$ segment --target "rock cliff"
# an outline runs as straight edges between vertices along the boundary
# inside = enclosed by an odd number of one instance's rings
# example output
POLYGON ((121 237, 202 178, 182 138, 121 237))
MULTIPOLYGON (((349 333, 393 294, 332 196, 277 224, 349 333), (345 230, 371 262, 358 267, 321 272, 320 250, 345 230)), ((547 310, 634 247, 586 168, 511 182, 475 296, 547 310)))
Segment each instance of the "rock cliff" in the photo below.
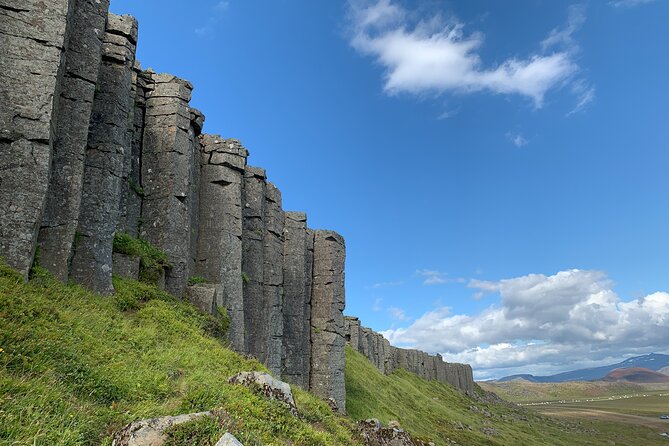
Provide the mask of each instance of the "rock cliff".
POLYGON ((139 260, 114 252, 114 239, 120 232, 145 240, 167 254, 166 266, 150 278, 177 297, 186 298, 206 313, 227 313, 230 320, 229 340, 234 350, 257 357, 271 372, 335 402, 340 410, 345 410, 344 368, 346 339, 386 374, 401 366, 426 378, 448 382, 463 390, 472 390, 471 367, 444 363, 439 356, 391 347, 387 340, 352 319, 344 319, 345 294, 344 283, 345 241, 335 232, 309 229, 305 213, 283 211, 280 189, 268 181, 265 170, 247 165, 248 151, 239 141, 202 133, 205 116, 189 104, 193 85, 172 75, 142 69, 134 57, 139 27, 133 17, 108 14, 108 0, 25 0, 18 6, 12 0, 0 0, 0 103, 0 150, 0 190, 7 199, 0 201, 0 255, 26 277, 39 249, 40 263, 62 281, 72 280, 102 294, 113 294, 112 273, 137 278, 141 271, 139 260))

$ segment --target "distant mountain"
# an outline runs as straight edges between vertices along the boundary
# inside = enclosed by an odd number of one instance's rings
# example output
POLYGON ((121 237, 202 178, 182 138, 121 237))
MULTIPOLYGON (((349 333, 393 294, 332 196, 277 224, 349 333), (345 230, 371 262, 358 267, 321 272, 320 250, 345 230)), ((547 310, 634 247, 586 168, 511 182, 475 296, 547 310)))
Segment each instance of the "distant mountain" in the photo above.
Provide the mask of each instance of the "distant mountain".
POLYGON ((622 362, 615 364, 593 368, 582 369, 570 371, 548 376, 536 376, 529 374, 522 374, 512 375, 498 379, 497 382, 502 382, 521 379, 527 381, 541 383, 575 381, 589 381, 603 379, 607 374, 616 369, 624 368, 637 367, 648 369, 652 371, 656 371, 669 366, 669 355, 651 353, 651 354, 630 358, 622 362))
POLYGON ((646 368, 636 367, 629 367, 627 368, 623 368, 615 369, 607 374, 603 379, 606 381, 623 381, 637 383, 660 383, 669 382, 669 376, 646 368))

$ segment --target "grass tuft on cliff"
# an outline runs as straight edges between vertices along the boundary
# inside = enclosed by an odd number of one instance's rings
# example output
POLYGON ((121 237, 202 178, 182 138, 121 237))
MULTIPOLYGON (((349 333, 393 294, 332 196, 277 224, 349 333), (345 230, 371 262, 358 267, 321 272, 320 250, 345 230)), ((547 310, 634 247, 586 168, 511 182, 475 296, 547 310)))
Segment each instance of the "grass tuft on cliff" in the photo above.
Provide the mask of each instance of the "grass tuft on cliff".
POLYGON ((346 346, 346 376, 347 412, 355 420, 377 418, 385 424, 392 420, 399 421, 400 425, 416 437, 433 440, 437 445, 544 445, 548 446, 599 445, 646 445, 663 444, 667 441, 651 429, 640 426, 619 423, 582 421, 572 422, 561 421, 546 417, 532 410, 526 410, 487 396, 481 389, 476 388, 480 398, 472 399, 447 384, 425 380, 407 371, 398 370, 388 376, 380 373, 363 355, 346 346))
POLYGON ((111 433, 133 420, 214 409, 228 415, 186 426, 171 433, 171 444, 213 444, 228 429, 246 445, 265 444, 346 445, 355 443, 350 420, 332 413, 327 404, 306 392, 293 389, 302 419, 295 418, 280 404, 266 400, 244 387, 227 384, 227 378, 241 371, 263 370, 263 365, 232 352, 218 338, 225 327, 218 327, 216 318, 200 314, 192 307, 149 285, 115 278, 116 296, 105 298, 74 285, 65 285, 55 280, 44 269, 36 268, 29 284, 4 264, 0 264, 0 445, 109 445, 111 433))

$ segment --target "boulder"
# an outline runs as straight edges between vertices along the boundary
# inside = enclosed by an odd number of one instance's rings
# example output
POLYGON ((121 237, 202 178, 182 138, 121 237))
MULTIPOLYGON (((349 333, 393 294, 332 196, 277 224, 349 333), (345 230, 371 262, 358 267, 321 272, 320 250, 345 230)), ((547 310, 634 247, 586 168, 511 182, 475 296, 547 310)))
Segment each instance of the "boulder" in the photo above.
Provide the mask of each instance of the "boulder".
POLYGON ((286 404, 295 416, 297 411, 291 389, 289 384, 279 380, 264 372, 242 372, 228 379, 229 383, 234 384, 240 384, 252 388, 259 389, 262 395, 270 399, 274 399, 282 402, 286 404))
POLYGON ((216 444, 215 446, 243 446, 232 434, 228 433, 226 433, 216 444))
MULTIPOLYGON (((427 446, 431 444, 418 439, 413 438, 409 434, 398 427, 391 427, 389 422, 389 427, 385 427, 376 419, 369 419, 367 420, 358 422, 358 428, 361 434, 364 444, 368 446, 427 446)), ((396 420, 394 423, 399 426, 396 420)))
MULTIPOLYGON (((130 424, 114 434, 112 442, 112 446, 162 446, 166 440, 165 431, 171 427, 177 425, 205 417, 214 415, 211 412, 203 412, 173 416, 168 416, 137 421, 130 424)), ((236 443, 222 443, 234 445, 236 443)))

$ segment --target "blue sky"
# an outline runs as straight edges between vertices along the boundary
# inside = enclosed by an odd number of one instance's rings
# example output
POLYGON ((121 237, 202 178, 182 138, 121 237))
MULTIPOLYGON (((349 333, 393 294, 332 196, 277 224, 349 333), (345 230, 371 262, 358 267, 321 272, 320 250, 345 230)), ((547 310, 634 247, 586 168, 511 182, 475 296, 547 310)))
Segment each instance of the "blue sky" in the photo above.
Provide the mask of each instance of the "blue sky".
POLYGON ((259 0, 197 1, 186 6, 178 0, 112 0, 112 12, 136 15, 140 23, 139 59, 144 67, 185 77, 196 85, 192 104, 206 114, 205 132, 241 139, 250 152, 249 164, 267 168, 269 179, 283 191, 284 210, 306 210, 311 227, 338 230, 347 240, 347 314, 360 316, 362 323, 386 334, 394 344, 443 353, 448 360, 472 363, 479 379, 516 372, 545 373, 618 360, 626 355, 666 351, 669 340, 669 277, 667 270, 669 215, 669 124, 667 76, 669 69, 669 2, 662 0, 605 0, 576 3, 547 0, 400 1, 259 0))

